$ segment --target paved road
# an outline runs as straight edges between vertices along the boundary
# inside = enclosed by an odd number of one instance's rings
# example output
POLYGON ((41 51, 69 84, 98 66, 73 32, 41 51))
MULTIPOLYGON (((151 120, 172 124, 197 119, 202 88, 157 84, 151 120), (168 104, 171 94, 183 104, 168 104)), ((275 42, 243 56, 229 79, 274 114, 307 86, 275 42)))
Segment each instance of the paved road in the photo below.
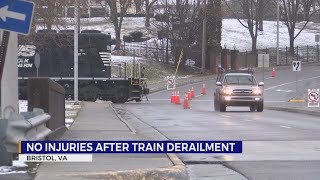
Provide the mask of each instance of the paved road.
MULTIPOLYGON (((243 154, 237 155, 221 155, 199 154, 193 155, 179 154, 179 157, 186 163, 191 179, 250 179, 254 180, 275 179, 319 179, 320 175, 320 121, 318 117, 282 112, 265 110, 263 113, 253 112, 249 112, 249 108, 243 107, 238 108, 228 107, 226 113, 215 112, 213 102, 214 81, 205 82, 207 89, 207 95, 198 97, 191 101, 191 110, 183 110, 181 106, 173 105, 169 103, 170 92, 166 91, 159 92, 149 96, 150 101, 137 104, 128 103, 121 106, 128 110, 141 120, 155 128, 170 140, 244 140, 244 145, 243 154)), ((265 73, 265 103, 279 103, 287 101, 296 96, 295 85, 296 75, 290 70, 277 71, 277 78, 268 78, 272 75, 265 73)), ((302 96, 306 93, 308 88, 319 88, 320 84, 320 69, 318 65, 303 68, 304 71, 298 75, 298 96, 302 96)), ((200 93, 202 83, 185 86, 179 88, 180 92, 185 92, 193 86, 196 91, 196 95, 200 93)), ((259 82, 262 78, 262 72, 256 75, 259 82)))

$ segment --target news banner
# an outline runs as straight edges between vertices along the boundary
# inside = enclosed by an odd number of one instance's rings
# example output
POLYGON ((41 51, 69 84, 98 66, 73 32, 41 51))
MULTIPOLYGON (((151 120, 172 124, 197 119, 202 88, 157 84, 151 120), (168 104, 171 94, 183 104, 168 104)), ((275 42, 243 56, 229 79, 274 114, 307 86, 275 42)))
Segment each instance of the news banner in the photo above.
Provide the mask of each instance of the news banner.
POLYGON ((22 141, 18 144, 19 156, 19 160, 27 162, 92 162, 92 158, 93 154, 102 153, 110 154, 121 153, 171 153, 242 153, 242 141, 22 141))

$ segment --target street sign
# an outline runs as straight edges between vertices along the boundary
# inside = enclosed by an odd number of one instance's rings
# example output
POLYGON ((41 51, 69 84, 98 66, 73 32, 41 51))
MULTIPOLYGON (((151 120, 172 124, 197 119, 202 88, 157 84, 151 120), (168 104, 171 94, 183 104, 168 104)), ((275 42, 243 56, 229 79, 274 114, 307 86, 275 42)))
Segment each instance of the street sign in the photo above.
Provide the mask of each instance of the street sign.
POLYGON ((292 67, 294 72, 299 71, 301 71, 301 65, 302 67, 301 61, 293 61, 292 63, 292 67))
POLYGON ((308 107, 319 107, 320 103, 319 102, 319 89, 308 89, 308 107))
POLYGON ((33 17, 34 5, 34 3, 29 1, 15 0, 1 0, 0 3, 0 29, 2 29, 15 32, 26 35, 29 34, 32 21, 33 17))
POLYGON ((175 76, 168 76, 167 79, 167 90, 174 90, 176 87, 176 83, 175 76))

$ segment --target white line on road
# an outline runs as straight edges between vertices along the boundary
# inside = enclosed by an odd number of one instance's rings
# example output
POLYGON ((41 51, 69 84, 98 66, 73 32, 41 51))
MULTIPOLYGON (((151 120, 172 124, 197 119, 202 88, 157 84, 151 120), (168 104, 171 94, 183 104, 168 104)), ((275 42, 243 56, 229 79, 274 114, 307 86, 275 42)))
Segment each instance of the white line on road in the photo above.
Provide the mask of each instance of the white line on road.
MULTIPOLYGON (((189 100, 189 102, 213 102, 213 100, 189 100)), ((170 101, 170 99, 149 99, 149 101, 170 101)))
MULTIPOLYGON (((283 86, 290 84, 296 83, 296 81, 293 81, 285 83, 279 85, 270 87, 266 89, 265 90, 265 91, 277 88, 283 86)), ((317 77, 307 78, 299 80, 297 81, 299 82, 308 80, 320 78, 320 76, 315 76, 317 77)))
POLYGON ((292 127, 280 125, 280 127, 288 129, 292 129, 290 128, 292 127))
POLYGON ((201 97, 203 95, 201 94, 196 96, 194 97, 196 98, 201 97))
POLYGON ((264 78, 268 80, 269 79, 273 79, 275 77, 267 77, 269 78, 264 78))
POLYGON ((254 120, 244 120, 247 122, 252 122, 254 120))
POLYGON ((220 114, 219 115, 226 118, 231 118, 231 116, 220 114))
POLYGON ((288 101, 263 101, 266 103, 283 103, 288 101))

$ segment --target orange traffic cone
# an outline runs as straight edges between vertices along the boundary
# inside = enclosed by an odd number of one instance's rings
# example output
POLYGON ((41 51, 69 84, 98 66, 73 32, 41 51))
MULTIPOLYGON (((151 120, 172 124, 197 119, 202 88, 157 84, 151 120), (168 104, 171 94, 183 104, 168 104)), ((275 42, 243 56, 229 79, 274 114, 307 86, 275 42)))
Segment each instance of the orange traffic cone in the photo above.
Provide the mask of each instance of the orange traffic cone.
POLYGON ((188 96, 188 100, 192 100, 192 94, 190 88, 187 94, 188 95, 187 98, 188 96))
POLYGON ((203 84, 202 89, 202 93, 200 94, 205 95, 206 93, 206 89, 205 84, 203 84))
POLYGON ((188 98, 188 93, 185 94, 185 95, 183 107, 185 109, 190 109, 188 98))
POLYGON ((191 93, 191 97, 194 98, 195 96, 194 88, 192 86, 191 93))
POLYGON ((176 100, 175 104, 180 105, 181 104, 179 92, 178 90, 176 96, 176 100))
POLYGON ((171 98, 171 103, 174 103, 174 91, 172 91, 171 98))
POLYGON ((274 67, 272 70, 272 77, 276 77, 276 72, 274 67))

